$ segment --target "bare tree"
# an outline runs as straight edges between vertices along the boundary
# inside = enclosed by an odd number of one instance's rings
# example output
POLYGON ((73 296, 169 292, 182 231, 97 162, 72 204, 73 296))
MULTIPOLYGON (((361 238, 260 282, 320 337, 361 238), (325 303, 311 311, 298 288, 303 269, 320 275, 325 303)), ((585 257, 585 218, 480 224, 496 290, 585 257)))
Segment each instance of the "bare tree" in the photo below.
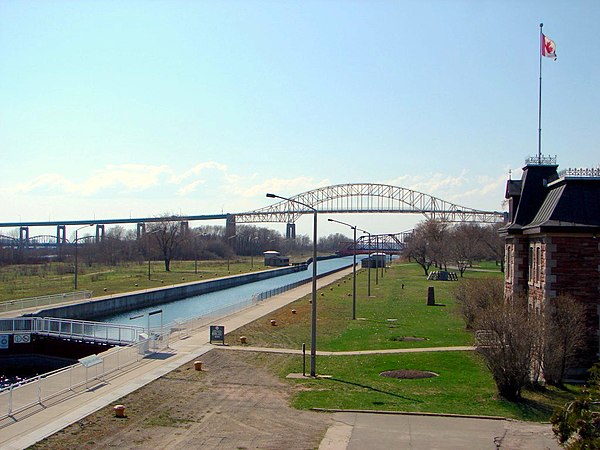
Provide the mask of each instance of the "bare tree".
POLYGON ((543 345, 543 377, 548 384, 560 385, 565 376, 567 370, 577 357, 579 352, 585 347, 585 339, 588 332, 586 320, 586 310, 584 305, 568 294, 562 294, 553 299, 550 299, 543 311, 544 326, 543 345))
POLYGON ((504 297, 504 284, 502 280, 497 278, 477 278, 464 281, 456 285, 453 294, 458 304, 460 312, 465 320, 467 329, 473 329, 477 318, 485 314, 488 307, 495 304, 502 302, 504 297))
POLYGON ((446 266, 449 254, 448 247, 448 224, 437 220, 430 219, 424 222, 419 223, 415 228, 407 246, 408 256, 421 266, 427 276, 431 265, 435 263, 440 267, 446 266))
POLYGON ((407 251, 409 258, 413 260, 423 268, 425 276, 428 276, 429 269, 433 262, 433 256, 425 230, 422 224, 418 224, 415 228, 407 244, 407 251))
POLYGON ((453 261, 456 263, 461 276, 462 277, 467 268, 472 265, 473 260, 482 254, 481 246, 482 236, 482 230, 479 225, 470 223, 461 223, 450 231, 449 253, 453 261))
POLYGON ((481 241, 484 245, 488 253, 488 257, 494 259, 497 265, 500 264, 501 270, 504 273, 504 258, 505 244, 504 239, 500 237, 498 230, 506 224, 498 223, 482 228, 482 237, 481 241))
POLYGON ((509 400, 517 400, 521 398, 522 389, 530 383, 533 363, 539 359, 538 348, 539 337, 541 333, 541 323, 537 314, 529 314, 526 302, 516 298, 507 303, 501 297, 497 302, 487 307, 484 313, 478 316, 475 321, 475 326, 485 334, 486 338, 485 342, 478 345, 478 350, 483 357, 494 378, 499 394, 509 400))
POLYGON ((185 237, 180 224, 173 216, 166 215, 156 220, 157 221, 150 224, 148 232, 158 247, 164 261, 166 271, 169 272, 171 260, 175 257, 185 237))

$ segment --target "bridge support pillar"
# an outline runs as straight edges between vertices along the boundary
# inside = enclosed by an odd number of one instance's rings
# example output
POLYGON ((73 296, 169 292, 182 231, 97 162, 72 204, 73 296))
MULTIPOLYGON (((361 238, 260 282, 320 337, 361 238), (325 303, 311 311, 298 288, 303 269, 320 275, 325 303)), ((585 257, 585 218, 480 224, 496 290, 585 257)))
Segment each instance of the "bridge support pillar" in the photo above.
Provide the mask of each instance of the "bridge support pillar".
POLYGON ((236 224, 235 215, 231 214, 227 214, 226 220, 225 235, 226 240, 229 246, 231 242, 236 235, 236 224))
POLYGON ((96 243, 98 243, 104 240, 105 234, 105 225, 103 224, 97 224, 96 227, 96 235, 95 240, 96 238, 96 243))
POLYGON ((19 246, 22 247, 28 243, 29 239, 29 230, 28 226, 21 226, 19 232, 19 246))
POLYGON ((180 224, 180 230, 183 236, 185 236, 188 234, 189 230, 189 222, 187 221, 181 221, 180 224))
POLYGON ((66 244, 66 226, 64 225, 57 225, 56 239, 59 257, 60 258, 62 258, 62 249, 64 244, 66 244))
POLYGON ((294 239, 296 238, 296 234, 295 223, 287 223, 286 228, 286 239, 294 239))
POLYGON ((136 232, 136 236, 137 240, 141 240, 139 239, 144 236, 146 232, 146 228, 145 223, 141 222, 142 223, 137 223, 136 232))

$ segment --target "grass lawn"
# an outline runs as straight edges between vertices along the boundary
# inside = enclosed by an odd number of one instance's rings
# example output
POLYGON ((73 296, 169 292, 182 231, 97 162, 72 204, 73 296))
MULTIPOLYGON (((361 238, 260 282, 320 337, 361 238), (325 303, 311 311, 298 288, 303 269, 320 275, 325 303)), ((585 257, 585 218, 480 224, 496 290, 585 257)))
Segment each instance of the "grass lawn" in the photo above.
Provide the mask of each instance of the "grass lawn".
MULTIPOLYGON (((394 264, 375 284, 375 274, 371 273, 371 297, 367 296, 368 272, 362 269, 357 275, 357 320, 352 320, 352 274, 334 284, 320 290, 317 297, 317 310, 318 350, 336 351, 469 345, 473 342, 471 333, 465 332, 463 319, 456 313, 456 306, 451 293, 455 282, 428 282, 418 266, 411 264, 394 264), (434 285, 437 307, 426 307, 428 285, 434 285)), ((229 344, 239 343, 239 336, 245 335, 250 345, 270 347, 301 348, 302 343, 310 343, 310 332, 309 321, 311 312, 310 295, 272 314, 245 326, 228 335, 229 344), (270 319, 276 319, 278 327, 270 326, 270 319), (296 314, 291 313, 292 308, 296 310, 296 314)))
MULTIPOLYGON (((331 375, 329 379, 285 380, 299 387, 292 404, 299 408, 390 410, 501 416, 524 420, 547 421, 554 409, 572 397, 577 389, 563 390, 548 389, 542 392, 525 392, 523 402, 513 403, 497 398, 493 379, 479 355, 472 351, 431 352, 385 355, 317 356, 317 373, 331 375), (439 376, 423 379, 398 379, 381 377, 381 371, 411 369, 435 372, 439 376)), ((451 292, 456 282, 427 282, 421 268, 413 264, 394 264, 375 285, 372 272, 371 298, 367 297, 367 271, 361 271, 357 278, 357 317, 365 320, 352 320, 352 275, 318 292, 317 350, 338 351, 472 345, 472 335, 464 330, 464 323, 457 313, 451 292), (435 287, 437 307, 426 307, 427 289, 431 285, 435 287)), ((310 295, 269 315, 228 334, 225 341, 231 345, 239 345, 239 336, 246 336, 249 345, 270 347, 299 348, 306 342, 308 355, 310 342, 310 295), (270 324, 271 318, 277 320, 277 327, 270 324)), ((302 372, 301 356, 244 353, 243 357, 269 368, 283 378, 289 373, 302 372)), ((466 271, 465 278, 481 277, 483 273, 466 271)), ((502 277, 500 271, 483 275, 502 277)))
MULTIPOLYGON (((88 265, 81 261, 78 265, 78 290, 92 290, 94 296, 117 293, 207 279, 261 270, 265 269, 260 258, 255 258, 252 265, 250 258, 238 258, 230 260, 229 267, 227 261, 198 261, 197 269, 194 261, 172 261, 170 273, 165 271, 164 263, 160 261, 151 262, 151 279, 148 281, 148 263, 128 263, 115 266, 96 264, 88 265)), ((0 302, 38 296, 70 292, 74 291, 74 278, 73 267, 71 263, 50 262, 45 264, 29 265, 13 265, 0 267, 0 302)))

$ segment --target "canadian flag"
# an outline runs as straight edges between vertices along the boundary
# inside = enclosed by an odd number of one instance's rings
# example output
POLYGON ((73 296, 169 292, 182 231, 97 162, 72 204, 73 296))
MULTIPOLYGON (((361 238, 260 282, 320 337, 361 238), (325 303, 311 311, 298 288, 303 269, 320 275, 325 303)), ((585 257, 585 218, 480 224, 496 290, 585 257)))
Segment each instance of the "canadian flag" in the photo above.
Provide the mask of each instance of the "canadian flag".
POLYGON ((553 60, 557 60, 556 50, 556 46, 554 42, 543 34, 542 35, 541 55, 545 57, 553 58, 553 60))

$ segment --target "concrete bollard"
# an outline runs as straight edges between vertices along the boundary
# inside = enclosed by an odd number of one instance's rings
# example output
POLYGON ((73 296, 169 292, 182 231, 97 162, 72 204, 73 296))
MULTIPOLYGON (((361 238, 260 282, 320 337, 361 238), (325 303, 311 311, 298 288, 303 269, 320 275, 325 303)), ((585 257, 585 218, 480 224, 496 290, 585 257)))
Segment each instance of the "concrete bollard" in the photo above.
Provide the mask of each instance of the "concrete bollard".
POLYGON ((435 306, 435 299, 434 288, 433 286, 429 286, 428 289, 427 306, 435 306))
POLYGON ((194 367, 196 371, 202 371, 202 361, 197 360, 197 361, 194 362, 194 367))
POLYGON ((125 406, 120 404, 115 406, 114 407, 114 412, 116 417, 119 418, 124 418, 125 416, 125 406))

